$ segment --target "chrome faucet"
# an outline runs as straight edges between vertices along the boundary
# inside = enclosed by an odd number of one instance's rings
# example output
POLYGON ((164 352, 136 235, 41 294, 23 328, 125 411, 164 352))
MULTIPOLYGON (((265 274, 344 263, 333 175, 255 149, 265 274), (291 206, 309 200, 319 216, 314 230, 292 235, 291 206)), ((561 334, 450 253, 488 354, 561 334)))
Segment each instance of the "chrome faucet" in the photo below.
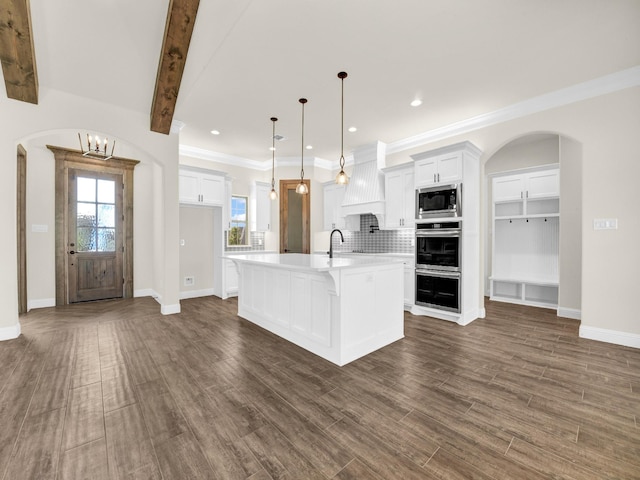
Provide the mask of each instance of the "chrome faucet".
POLYGON ((333 258, 333 249, 332 238, 334 233, 337 232, 340 234, 342 244, 344 242, 344 238, 342 233, 339 229, 335 229, 331 231, 330 236, 330 243, 329 258, 333 258))

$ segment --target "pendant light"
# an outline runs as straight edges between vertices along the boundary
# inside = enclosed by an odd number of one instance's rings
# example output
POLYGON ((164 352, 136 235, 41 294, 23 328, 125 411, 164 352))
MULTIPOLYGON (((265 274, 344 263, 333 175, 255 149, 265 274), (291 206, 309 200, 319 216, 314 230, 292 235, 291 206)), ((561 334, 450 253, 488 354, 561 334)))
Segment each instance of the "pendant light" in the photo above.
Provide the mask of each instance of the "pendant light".
POLYGON ((271 117, 272 125, 272 169, 271 190, 269 196, 271 200, 276 200, 278 195, 275 189, 275 180, 274 176, 275 164, 275 123, 278 119, 275 117, 271 117))
POLYGON ((344 79, 348 76, 346 72, 339 72, 337 76, 341 79, 341 154, 339 162, 340 166, 340 170, 335 179, 336 184, 346 185, 349 181, 349 178, 345 172, 344 169, 345 160, 343 152, 344 148, 344 79))
POLYGON ((296 187, 296 193, 301 194, 308 194, 308 188, 304 181, 304 148, 305 150, 304 141, 304 106, 307 102, 307 98, 300 98, 299 101, 302 106, 301 139, 301 177, 300 181, 296 187))

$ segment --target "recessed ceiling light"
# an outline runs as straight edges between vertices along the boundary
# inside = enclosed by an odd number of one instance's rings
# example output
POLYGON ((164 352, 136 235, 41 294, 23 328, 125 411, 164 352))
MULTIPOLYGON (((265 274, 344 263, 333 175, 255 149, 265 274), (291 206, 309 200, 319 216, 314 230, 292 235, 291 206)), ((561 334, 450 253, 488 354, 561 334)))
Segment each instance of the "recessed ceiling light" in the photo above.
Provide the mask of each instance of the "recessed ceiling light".
POLYGON ((413 107, 421 106, 422 102, 420 99, 415 99, 409 104, 413 107))
POLYGON ((348 129, 349 132, 353 132, 352 133, 357 131, 357 128, 354 126, 350 127, 348 129))
POLYGON ((211 132, 210 133, 214 135, 218 135, 221 133, 217 130, 211 130, 211 132))
POLYGON ((307 144, 306 149, 309 150, 313 149, 313 146, 312 145, 308 145, 307 144))

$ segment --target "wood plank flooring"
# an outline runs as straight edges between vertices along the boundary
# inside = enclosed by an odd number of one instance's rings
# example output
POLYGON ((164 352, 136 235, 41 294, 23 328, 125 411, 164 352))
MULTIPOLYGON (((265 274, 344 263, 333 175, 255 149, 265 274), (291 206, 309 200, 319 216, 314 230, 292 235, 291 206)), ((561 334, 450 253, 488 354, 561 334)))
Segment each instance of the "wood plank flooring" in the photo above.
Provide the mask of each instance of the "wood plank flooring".
POLYGON ((430 318, 405 315, 406 338, 344 367, 337 367, 237 317, 237 301, 209 297, 182 301, 182 314, 162 317, 154 300, 145 298, 91 303, 33 311, 21 317, 23 336, 0 344, 0 479, 302 479, 640 479, 640 350, 577 338, 579 322, 557 317, 553 311, 486 301, 487 317, 464 327, 430 318))

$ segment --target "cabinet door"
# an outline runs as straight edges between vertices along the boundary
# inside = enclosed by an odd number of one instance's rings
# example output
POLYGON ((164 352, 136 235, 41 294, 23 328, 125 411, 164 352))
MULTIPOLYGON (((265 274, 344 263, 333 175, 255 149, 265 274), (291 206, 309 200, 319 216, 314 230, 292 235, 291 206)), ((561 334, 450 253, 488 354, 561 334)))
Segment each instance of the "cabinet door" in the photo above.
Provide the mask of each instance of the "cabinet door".
POLYGON ((200 182, 201 203, 207 205, 218 205, 222 206, 224 202, 225 185, 224 178, 220 176, 206 175, 202 175, 200 182))
POLYGON ((520 201, 523 197, 524 184, 522 175, 512 175, 510 176, 497 177, 493 179, 493 202, 520 201))
POLYGON ((462 176, 462 157, 460 152, 444 155, 437 157, 437 183, 452 183, 461 180, 462 176))
POLYGON ((332 184, 324 186, 324 199, 323 206, 324 210, 323 221, 323 230, 329 231, 335 228, 341 229, 345 227, 345 220, 341 213, 341 206, 344 198, 345 186, 341 185, 332 184))
POLYGON ((557 169, 531 173, 527 176, 526 193, 527 191, 526 197, 529 199, 555 197, 559 196, 559 170, 557 169))
POLYGON ((232 260, 225 259, 225 291, 228 296, 233 296, 237 294, 238 290, 238 274, 236 266, 232 260))
POLYGON ((385 174, 385 197, 386 202, 385 213, 385 224, 384 228, 388 229, 399 228, 408 228, 415 226, 415 209, 414 168, 410 168, 389 172, 385 174))
MULTIPOLYGON (((398 228, 402 226, 402 220, 405 213, 405 194, 404 190, 405 184, 405 180, 404 171, 396 171, 385 174, 385 181, 385 228, 398 228)), ((411 191, 413 191, 413 185, 411 185, 411 191)))
POLYGON ((270 231, 271 215, 271 204, 272 202, 269 195, 271 189, 269 185, 263 184, 256 184, 256 208, 255 212, 256 218, 256 231, 262 232, 266 231, 270 231))
POLYGON ((415 198, 414 177, 415 177, 413 169, 404 170, 403 179, 403 185, 402 189, 404 205, 402 227, 409 227, 413 228, 415 225, 415 205, 416 201, 415 198))
POLYGON ((438 171, 436 158, 431 158, 427 159, 421 160, 415 162, 415 187, 418 188, 432 185, 436 183, 436 180, 438 171))
POLYGON ((407 262, 404 268, 404 304, 408 306, 414 305, 415 301, 415 269, 411 263, 407 262))
POLYGON ((179 199, 180 203, 200 203, 200 198, 199 175, 195 173, 182 171, 179 174, 179 199))

